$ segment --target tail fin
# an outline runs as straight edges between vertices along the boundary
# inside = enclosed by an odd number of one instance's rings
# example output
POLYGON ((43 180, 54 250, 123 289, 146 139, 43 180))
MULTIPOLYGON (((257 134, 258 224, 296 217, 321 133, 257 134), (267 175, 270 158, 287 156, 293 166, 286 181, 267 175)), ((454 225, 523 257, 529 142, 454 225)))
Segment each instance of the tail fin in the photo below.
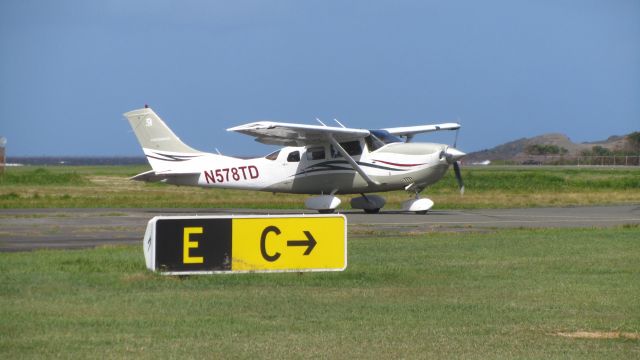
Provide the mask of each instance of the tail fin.
POLYGON ((150 150, 173 153, 200 154, 201 152, 190 147, 182 142, 162 120, 151 108, 143 108, 125 113, 124 115, 128 120, 135 133, 138 140, 145 151, 150 150))
POLYGON ((125 113, 124 115, 130 123, 155 174, 166 174, 171 173, 175 174, 190 173, 182 165, 189 160, 194 159, 206 154, 190 147, 182 142, 160 118, 151 108, 144 108, 125 113))

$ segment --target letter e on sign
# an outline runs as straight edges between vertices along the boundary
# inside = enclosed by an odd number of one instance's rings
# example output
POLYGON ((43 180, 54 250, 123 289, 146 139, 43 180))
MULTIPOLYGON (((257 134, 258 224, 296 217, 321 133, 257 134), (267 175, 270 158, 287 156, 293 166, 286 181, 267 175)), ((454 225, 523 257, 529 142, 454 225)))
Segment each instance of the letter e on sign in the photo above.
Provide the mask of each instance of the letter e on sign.
POLYGON ((199 247, 198 241, 191 240, 191 234, 203 234, 203 227, 185 227, 183 233, 183 264, 200 264, 204 262, 204 258, 201 256, 190 256, 190 249, 199 247))

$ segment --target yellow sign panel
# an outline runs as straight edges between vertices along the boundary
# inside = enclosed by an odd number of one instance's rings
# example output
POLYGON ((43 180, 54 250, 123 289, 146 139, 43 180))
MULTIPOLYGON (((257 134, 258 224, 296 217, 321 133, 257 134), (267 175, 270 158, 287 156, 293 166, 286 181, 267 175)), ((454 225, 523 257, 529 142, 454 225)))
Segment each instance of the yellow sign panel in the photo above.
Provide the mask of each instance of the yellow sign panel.
POLYGON ((285 271, 308 270, 344 270, 346 266, 346 220, 344 216, 306 217, 295 217, 233 218, 232 223, 232 262, 231 267, 233 271, 285 271))

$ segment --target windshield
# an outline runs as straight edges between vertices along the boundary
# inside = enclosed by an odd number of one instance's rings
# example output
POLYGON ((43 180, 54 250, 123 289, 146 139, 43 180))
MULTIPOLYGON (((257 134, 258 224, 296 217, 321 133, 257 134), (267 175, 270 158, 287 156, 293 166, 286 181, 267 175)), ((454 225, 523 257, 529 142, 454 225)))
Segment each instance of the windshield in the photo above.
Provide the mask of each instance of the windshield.
POLYGON ((370 151, 374 151, 380 148, 389 143, 402 142, 402 140, 395 136, 390 134, 387 130, 370 130, 370 135, 365 138, 365 141, 369 150, 370 151))
POLYGON ((397 142, 402 142, 402 140, 386 131, 387 130, 370 130, 370 133, 386 144, 397 142))

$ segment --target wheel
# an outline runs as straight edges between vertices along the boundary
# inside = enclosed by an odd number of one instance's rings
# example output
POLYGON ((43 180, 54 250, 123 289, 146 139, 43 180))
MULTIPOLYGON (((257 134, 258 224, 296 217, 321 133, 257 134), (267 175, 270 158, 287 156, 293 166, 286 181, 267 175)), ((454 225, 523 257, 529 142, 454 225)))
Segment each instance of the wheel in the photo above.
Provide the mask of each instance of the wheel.
POLYGON ((364 212, 368 214, 375 214, 379 213, 380 209, 381 208, 377 208, 373 209, 364 209, 364 212))
POLYGON ((427 214, 428 210, 424 210, 422 211, 416 211, 415 213, 419 215, 423 215, 427 214))
POLYGON ((319 210, 317 211, 321 214, 331 214, 335 212, 335 209, 321 209, 323 210, 319 210))

